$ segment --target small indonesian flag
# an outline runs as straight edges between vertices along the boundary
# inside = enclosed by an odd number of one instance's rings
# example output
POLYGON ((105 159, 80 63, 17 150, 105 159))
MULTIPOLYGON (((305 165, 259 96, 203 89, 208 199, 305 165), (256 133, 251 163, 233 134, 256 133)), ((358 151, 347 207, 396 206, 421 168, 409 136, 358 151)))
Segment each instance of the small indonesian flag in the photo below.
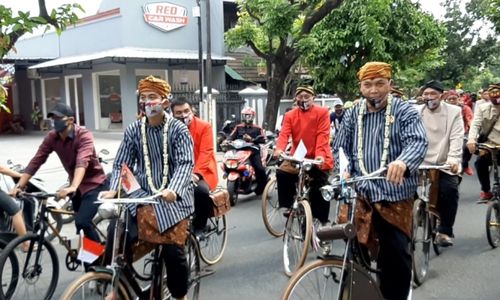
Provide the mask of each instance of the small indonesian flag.
POLYGON ((105 246, 99 243, 88 238, 83 235, 83 237, 80 250, 77 259, 78 259, 83 262, 88 263, 93 263, 100 255, 104 253, 105 249, 105 246))
POLYGON ((141 188, 134 175, 132 172, 125 163, 122 164, 121 173, 121 182, 123 190, 128 194, 129 194, 140 189, 141 188))

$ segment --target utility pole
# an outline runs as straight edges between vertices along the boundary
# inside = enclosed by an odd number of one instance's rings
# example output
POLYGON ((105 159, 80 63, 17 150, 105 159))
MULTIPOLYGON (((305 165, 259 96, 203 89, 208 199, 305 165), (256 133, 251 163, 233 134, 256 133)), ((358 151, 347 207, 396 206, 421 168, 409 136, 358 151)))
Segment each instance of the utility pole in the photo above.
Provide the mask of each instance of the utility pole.
POLYGON ((204 97, 203 86, 204 86, 203 81, 203 52, 202 35, 201 8, 200 4, 200 0, 196 0, 197 7, 193 8, 193 17, 197 17, 198 35, 198 68, 199 82, 200 100, 198 104, 199 113, 199 117, 202 118, 202 112, 204 115, 203 106, 203 101, 204 97))
POLYGON ((209 119, 212 127, 214 142, 216 141, 217 126, 216 115, 216 103, 215 99, 212 99, 212 70, 211 47, 211 13, 210 0, 206 0, 206 20, 207 26, 206 24, 207 32, 207 52, 206 69, 207 91, 207 101, 209 108, 209 119))

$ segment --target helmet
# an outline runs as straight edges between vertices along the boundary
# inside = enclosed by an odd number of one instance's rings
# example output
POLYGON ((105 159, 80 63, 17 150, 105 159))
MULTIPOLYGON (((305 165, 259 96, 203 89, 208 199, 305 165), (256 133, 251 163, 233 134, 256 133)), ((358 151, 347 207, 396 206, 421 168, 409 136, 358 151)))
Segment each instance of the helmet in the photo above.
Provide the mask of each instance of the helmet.
POLYGON ((253 108, 249 107, 245 107, 241 112, 241 117, 242 121, 248 124, 251 124, 255 118, 256 114, 255 110, 253 108))

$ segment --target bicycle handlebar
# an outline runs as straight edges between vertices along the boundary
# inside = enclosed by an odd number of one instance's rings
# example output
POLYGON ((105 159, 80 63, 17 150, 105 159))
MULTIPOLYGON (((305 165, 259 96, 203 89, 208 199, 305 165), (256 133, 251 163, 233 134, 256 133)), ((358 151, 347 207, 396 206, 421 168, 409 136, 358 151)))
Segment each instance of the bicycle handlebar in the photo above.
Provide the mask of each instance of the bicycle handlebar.
POLYGON ((100 192, 95 203, 100 204, 104 203, 123 204, 154 204, 159 202, 154 198, 162 197, 162 193, 160 193, 152 195, 146 197, 134 198, 102 198, 101 194, 100 192))
POLYGON ((484 143, 478 143, 477 146, 480 149, 489 150, 487 151, 496 150, 500 150, 500 145, 496 145, 484 143))
POLYGON ((300 164, 309 163, 315 165, 320 165, 324 163, 322 160, 313 159, 309 159, 305 158, 301 160, 297 159, 292 156, 291 156, 281 153, 280 156, 280 158, 285 160, 300 164))
POLYGON ((19 192, 18 195, 18 197, 26 196, 29 197, 33 197, 39 200, 47 199, 52 197, 57 198, 57 193, 38 192, 30 192, 32 193, 26 192, 19 192))
POLYGON ((420 165, 419 167, 419 171, 426 170, 451 170, 451 165, 447 164, 443 164, 445 165, 420 165))

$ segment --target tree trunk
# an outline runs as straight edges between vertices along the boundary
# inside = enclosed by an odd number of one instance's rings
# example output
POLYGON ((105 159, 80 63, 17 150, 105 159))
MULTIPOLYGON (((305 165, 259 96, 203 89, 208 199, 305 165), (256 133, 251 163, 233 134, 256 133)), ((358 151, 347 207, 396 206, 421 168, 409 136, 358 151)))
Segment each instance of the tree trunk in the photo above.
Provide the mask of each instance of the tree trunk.
POLYGON ((277 67, 275 67, 273 74, 270 80, 270 83, 268 87, 268 100, 266 106, 265 123, 267 123, 267 130, 273 130, 277 127, 275 127, 280 104, 280 100, 282 99, 284 92, 284 85, 287 73, 277 67))

